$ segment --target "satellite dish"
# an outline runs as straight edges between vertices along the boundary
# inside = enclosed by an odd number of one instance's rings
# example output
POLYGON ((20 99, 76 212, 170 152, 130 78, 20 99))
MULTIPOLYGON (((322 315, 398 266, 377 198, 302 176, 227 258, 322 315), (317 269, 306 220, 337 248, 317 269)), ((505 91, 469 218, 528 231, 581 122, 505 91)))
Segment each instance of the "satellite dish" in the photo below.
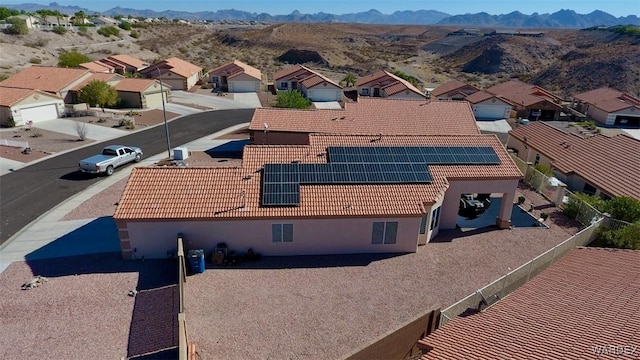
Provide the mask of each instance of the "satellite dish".
POLYGON ((265 122, 264 124, 264 128, 265 130, 268 129, 269 126, 268 123, 265 122))

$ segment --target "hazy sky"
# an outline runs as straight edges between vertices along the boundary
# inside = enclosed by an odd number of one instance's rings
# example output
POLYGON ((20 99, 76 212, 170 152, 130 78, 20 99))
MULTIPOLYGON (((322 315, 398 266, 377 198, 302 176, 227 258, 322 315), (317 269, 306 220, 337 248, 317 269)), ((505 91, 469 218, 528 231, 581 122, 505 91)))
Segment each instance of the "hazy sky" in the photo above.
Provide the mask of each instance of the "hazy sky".
MULTIPOLYGON (((232 0, 226 1, 204 0, 171 1, 163 0, 78 0, 74 1, 56 0, 61 5, 74 5, 97 11, 104 11, 117 6, 136 9, 149 9, 157 11, 170 10, 178 10, 194 12, 199 11, 211 11, 233 9, 259 13, 265 12, 274 15, 288 14, 295 10, 305 13, 313 13, 322 12, 336 14, 359 12, 375 9, 385 14, 389 14, 399 10, 436 10, 453 15, 460 14, 484 12, 491 14, 506 14, 516 10, 525 14, 540 13, 552 13, 562 9, 569 9, 581 14, 586 14, 596 10, 601 10, 615 16, 640 15, 640 0, 483 0, 441 0, 435 1, 425 0, 421 1, 415 0, 395 1, 391 0, 353 0, 349 1, 339 0, 306 1, 294 0, 232 0)), ((31 3, 48 4, 54 0, 44 1, 33 0, 15 1, 0 0, 0 5, 5 4, 31 3)))

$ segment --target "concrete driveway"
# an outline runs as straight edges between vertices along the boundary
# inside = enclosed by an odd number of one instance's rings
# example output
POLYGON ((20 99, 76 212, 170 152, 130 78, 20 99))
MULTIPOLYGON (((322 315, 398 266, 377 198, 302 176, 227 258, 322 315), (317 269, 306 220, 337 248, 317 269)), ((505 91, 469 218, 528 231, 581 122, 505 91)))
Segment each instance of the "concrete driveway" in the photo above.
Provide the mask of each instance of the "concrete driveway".
MULTIPOLYGON (((172 112, 181 115, 189 115, 197 113, 202 112, 202 110, 179 104, 172 103, 168 103, 166 104, 165 105, 166 111, 172 112)), ((156 108, 162 110, 162 106, 158 107, 156 108)))
POLYGON ((507 133, 512 129, 506 120, 497 120, 493 121, 489 120, 483 121, 476 121, 477 125, 481 131, 486 131, 494 133, 507 133))
POLYGON ((339 102, 335 101, 332 101, 328 102, 313 102, 313 106, 314 105, 316 109, 341 109, 339 102))
MULTIPOLYGON (((205 95, 180 91, 172 91, 171 96, 174 102, 187 105, 192 104, 205 107, 212 109, 243 109, 260 107, 258 100, 257 105, 248 97, 242 101, 229 98, 224 96, 210 95, 205 95)), ((257 94, 253 93, 253 95, 257 100, 257 94)), ((233 97, 236 98, 236 95, 240 95, 242 94, 234 94, 233 97)))
POLYGON ((259 98, 257 94, 258 93, 234 93, 233 96, 234 100, 240 103, 246 104, 247 105, 253 108, 258 108, 262 106, 259 98))

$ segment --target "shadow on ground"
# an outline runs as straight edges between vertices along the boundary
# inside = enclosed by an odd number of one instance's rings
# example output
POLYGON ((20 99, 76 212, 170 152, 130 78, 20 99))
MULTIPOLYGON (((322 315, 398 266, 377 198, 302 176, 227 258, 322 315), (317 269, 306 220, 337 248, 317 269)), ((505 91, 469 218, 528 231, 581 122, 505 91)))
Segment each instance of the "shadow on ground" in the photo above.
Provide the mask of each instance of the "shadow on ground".
POLYGON ((392 258, 405 255, 407 253, 385 253, 383 254, 353 254, 331 255, 284 256, 274 256, 262 257, 256 261, 241 261, 234 265, 227 266, 214 264, 211 262, 212 254, 208 254, 206 258, 206 269, 228 268, 243 269, 279 269, 302 268, 322 268, 337 267, 366 266, 373 262, 392 258))

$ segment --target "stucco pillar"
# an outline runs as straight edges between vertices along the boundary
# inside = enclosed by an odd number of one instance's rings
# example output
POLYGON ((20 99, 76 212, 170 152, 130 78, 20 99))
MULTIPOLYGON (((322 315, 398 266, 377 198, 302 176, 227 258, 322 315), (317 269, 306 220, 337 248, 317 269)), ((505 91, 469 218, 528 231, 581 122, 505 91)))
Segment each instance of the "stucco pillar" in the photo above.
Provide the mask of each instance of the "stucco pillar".
POLYGON ((511 227, 511 221, 510 219, 512 212, 515 195, 515 191, 511 191, 503 194, 501 201, 500 209, 499 214, 496 220, 496 225, 501 229, 507 229, 511 227))

